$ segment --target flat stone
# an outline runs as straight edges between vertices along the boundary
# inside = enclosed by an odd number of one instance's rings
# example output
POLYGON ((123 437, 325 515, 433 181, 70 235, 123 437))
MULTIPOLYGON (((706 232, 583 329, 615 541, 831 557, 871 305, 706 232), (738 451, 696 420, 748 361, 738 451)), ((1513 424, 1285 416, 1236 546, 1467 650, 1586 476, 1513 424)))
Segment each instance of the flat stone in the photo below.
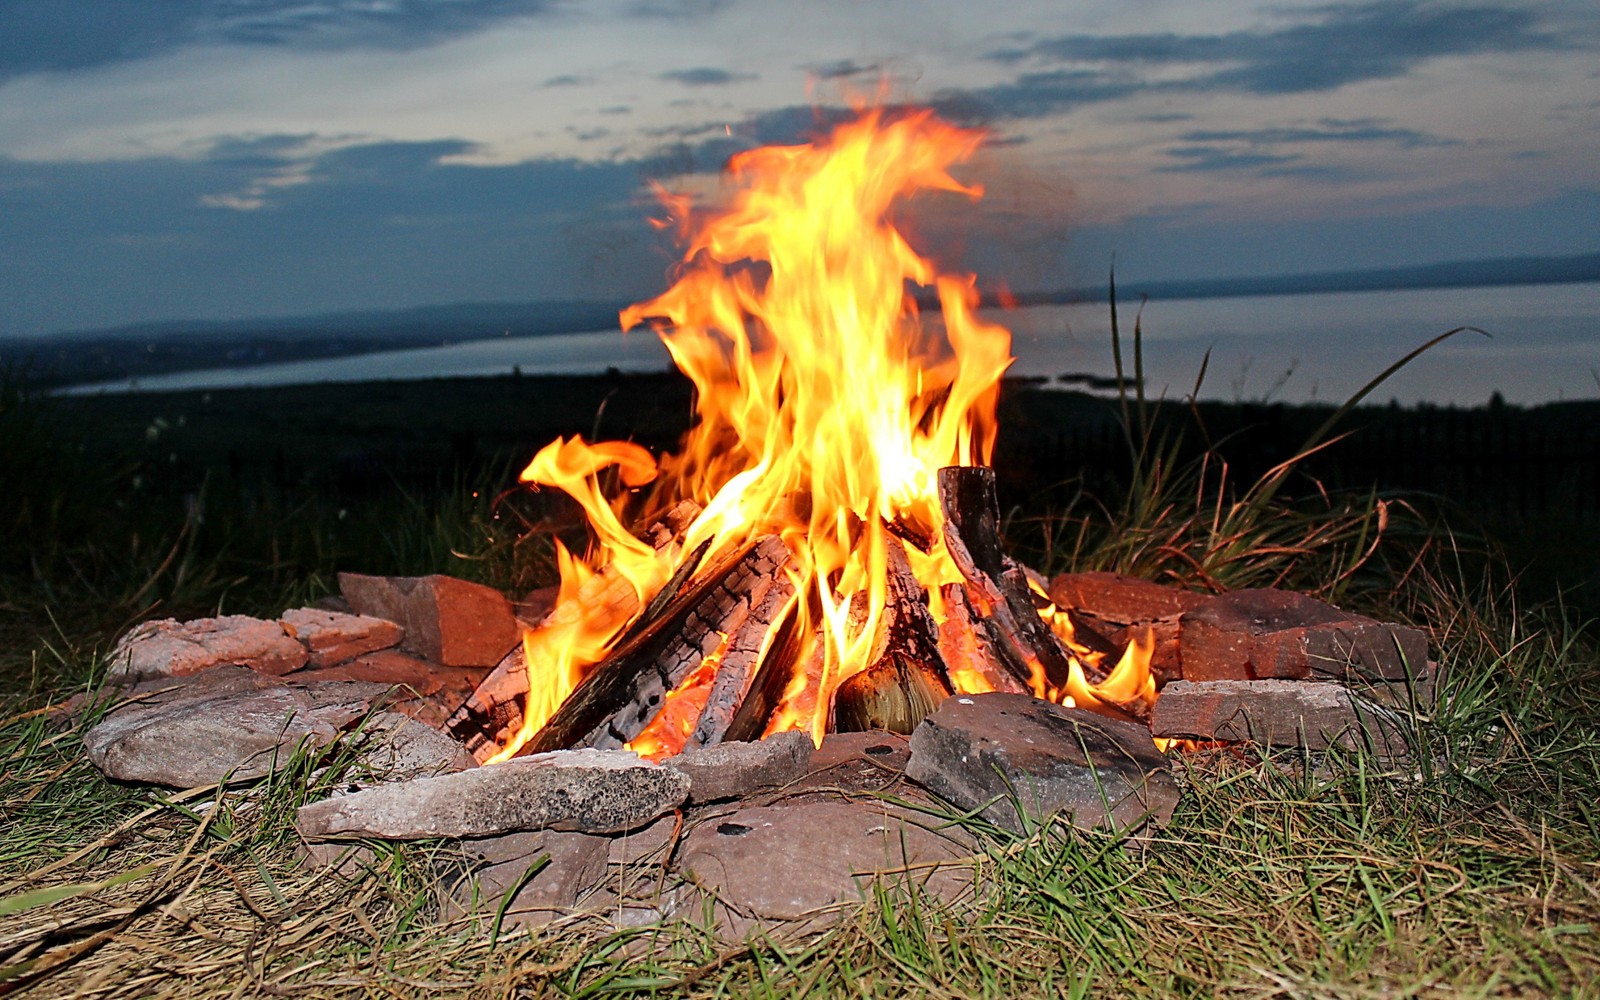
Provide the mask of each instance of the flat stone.
POLYGON ((438 837, 482 837, 517 831, 552 829, 606 834, 636 828, 681 805, 688 795, 688 777, 641 759, 629 751, 565 750, 519 758, 462 772, 376 786, 352 794, 308 804, 298 811, 297 827, 305 838, 372 837, 407 839, 438 837))
POLYGON ((285 632, 308 648, 308 664, 314 668, 333 666, 362 655, 398 645, 403 637, 403 629, 392 621, 363 615, 347 614, 312 608, 301 608, 286 611, 278 620, 285 632))
POLYGON ((695 804, 741 797, 759 789, 782 786, 807 774, 814 748, 810 735, 796 730, 774 734, 755 742, 727 742, 697 749, 663 760, 662 765, 685 774, 690 779, 689 804, 695 804))
POLYGON ((1090 648, 1102 651, 1113 664, 1131 641, 1151 643, 1150 668, 1159 685, 1180 677, 1179 616, 1207 601, 1208 595, 1157 584, 1151 581, 1104 572, 1061 573, 1050 581, 1048 593, 1055 606, 1069 614, 1077 640, 1090 648))
POLYGON ((1406 752, 1405 728, 1401 715, 1356 697, 1342 684, 1325 681, 1292 681, 1271 679, 1251 681, 1177 681, 1165 687, 1150 717, 1152 732, 1157 736, 1230 741, 1247 741, 1266 746, 1289 746, 1321 751, 1331 746, 1374 749, 1392 756, 1406 752))
POLYGON ((608 860, 609 864, 621 866, 634 866, 658 863, 664 861, 667 849, 679 832, 679 821, 677 815, 666 815, 639 829, 622 832, 611 836, 608 860))
POLYGON ((441 902, 441 915, 449 919, 472 913, 491 919, 503 910, 502 928, 538 926, 577 909, 580 900, 605 878, 610 839, 583 833, 545 830, 463 841, 461 848, 466 872, 449 882, 441 902))
POLYGON ((306 665, 309 655, 306 648, 285 632, 279 623, 237 614, 182 622, 172 619, 148 621, 134 627, 118 641, 110 656, 108 679, 119 684, 153 678, 191 675, 221 665, 244 666, 268 675, 283 675, 306 665))
POLYGON ((904 770, 911 754, 906 736, 883 731, 863 731, 847 733, 829 733, 812 755, 807 774, 786 788, 785 795, 824 790, 857 793, 877 793, 905 784, 904 770))
POLYGON ((463 746, 444 733, 398 712, 386 711, 374 715, 364 729, 365 741, 360 749, 361 761, 377 780, 390 782, 457 772, 477 767, 477 762, 463 746))
POLYGON ((1179 642, 1183 678, 1190 681, 1268 679, 1376 679, 1389 681, 1424 678, 1427 668, 1427 639, 1420 631, 1352 614, 1302 594, 1272 589, 1249 589, 1218 595, 1180 617, 1179 642))
POLYGON ((372 848, 357 842, 340 842, 328 841, 312 842, 298 841, 294 853, 295 860, 304 868, 333 875, 347 879, 354 879, 372 870, 377 864, 377 854, 372 848))
POLYGON ((335 666, 317 669, 309 668, 292 675, 294 681, 353 680, 391 685, 397 689, 393 703, 395 709, 437 729, 443 729, 446 721, 466 700, 488 673, 488 667, 447 667, 395 649, 386 649, 365 654, 335 666))
POLYGON ((740 809, 705 820, 688 833, 679 847, 677 870, 715 902, 717 923, 736 936, 773 922, 806 921, 814 927, 834 920, 843 905, 860 903, 875 884, 922 887, 950 903, 960 899, 970 886, 972 869, 965 863, 973 848, 960 828, 935 831, 932 820, 877 800, 808 800, 740 809))
POLYGON ((1144 727, 1021 695, 992 693, 950 697, 912 733, 906 776, 962 810, 980 809, 985 820, 1020 833, 1047 817, 1061 813, 1079 828, 1137 829, 1149 822, 1166 823, 1180 795, 1167 763, 1144 727))
POLYGON ((1051 579, 1048 589, 1049 598, 1059 609, 1073 609, 1106 621, 1125 625, 1176 616, 1193 609, 1206 601, 1209 595, 1166 586, 1142 579, 1108 572, 1063 573, 1051 579))
POLYGON ((223 667, 219 677, 208 671, 175 688, 142 696, 144 700, 114 709, 84 734, 85 751, 92 763, 110 778, 188 788, 229 780, 240 781, 262 777, 289 760, 298 747, 324 747, 366 714, 385 689, 374 685, 332 683, 298 687, 277 686, 261 689, 223 667))
POLYGON ((342 594, 357 613, 398 623, 405 630, 404 646, 427 659, 449 666, 494 667, 520 639, 520 631, 508 599, 493 588, 443 575, 416 577, 383 577, 341 572, 338 577, 342 594))

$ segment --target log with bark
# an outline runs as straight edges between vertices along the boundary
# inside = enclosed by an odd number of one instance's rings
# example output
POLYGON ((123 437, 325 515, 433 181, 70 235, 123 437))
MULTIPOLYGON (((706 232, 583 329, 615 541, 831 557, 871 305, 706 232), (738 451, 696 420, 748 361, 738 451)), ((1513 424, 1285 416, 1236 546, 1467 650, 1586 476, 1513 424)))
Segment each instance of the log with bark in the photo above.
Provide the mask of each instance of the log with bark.
MULTIPOLYGON (((480 762, 489 758, 520 730, 528 692, 528 678, 523 646, 519 643, 480 683, 474 692, 446 721, 446 730, 464 745, 480 762)), ((609 565, 581 585, 576 598, 554 605, 535 628, 572 624, 582 618, 592 622, 599 628, 613 627, 636 616, 644 619, 634 585, 609 565)), ((648 525, 639 535, 659 552, 678 542, 702 510, 694 500, 682 500, 648 525)), ((696 561, 691 558, 683 560, 686 565, 696 561)))
MULTIPOLYGON (((1072 657, 1039 615, 1025 570, 1006 556, 999 539, 999 510, 993 469, 985 467, 949 467, 939 470, 938 481, 946 547, 967 582, 967 594, 985 638, 1014 680, 1029 688, 1036 664, 1046 680, 1053 688, 1064 689, 1071 672, 1072 657)), ((1084 664, 1085 678, 1094 684, 1104 679, 1107 672, 1084 664)))
POLYGON ((582 746, 617 748, 637 736, 657 713, 669 693, 731 634, 761 601, 790 557, 781 539, 771 534, 716 560, 682 591, 651 623, 593 667, 519 755, 582 746))

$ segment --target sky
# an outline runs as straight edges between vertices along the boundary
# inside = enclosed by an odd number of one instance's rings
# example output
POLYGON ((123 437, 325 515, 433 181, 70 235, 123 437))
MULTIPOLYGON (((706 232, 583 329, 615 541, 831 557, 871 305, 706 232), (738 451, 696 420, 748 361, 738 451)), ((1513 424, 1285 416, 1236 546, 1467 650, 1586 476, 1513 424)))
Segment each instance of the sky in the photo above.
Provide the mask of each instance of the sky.
POLYGON ((1101 282, 1114 260, 1119 278, 1151 280, 1290 273, 1600 251, 1600 7, 1593 0, 1327 3, 1154 0, 876 0, 0 0, 0 336, 29 336, 146 321, 286 315, 457 302, 640 298, 664 288, 673 253, 653 228, 650 184, 715 193, 728 155, 764 143, 805 141, 857 95, 928 105, 960 124, 988 129, 990 145, 957 174, 986 186, 984 201, 931 205, 918 237, 940 263, 1021 292, 1101 282))

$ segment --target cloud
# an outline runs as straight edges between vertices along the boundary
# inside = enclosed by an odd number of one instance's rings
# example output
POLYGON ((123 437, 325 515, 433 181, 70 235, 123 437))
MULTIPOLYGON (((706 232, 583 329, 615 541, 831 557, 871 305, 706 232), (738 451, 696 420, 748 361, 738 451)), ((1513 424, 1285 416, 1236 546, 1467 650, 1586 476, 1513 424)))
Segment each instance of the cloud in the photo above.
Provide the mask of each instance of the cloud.
POLYGON ((0 6, 0 79, 35 72, 69 71, 151 56, 194 44, 410 49, 478 30, 507 19, 537 15, 554 7, 557 0, 230 0, 9 0, 0 6))
POLYGON ((1447 5, 1410 0, 1378 0, 1366 3, 1331 3, 1295 13, 1277 9, 1278 16, 1291 19, 1280 26, 1213 34, 1067 35, 1037 39, 987 53, 986 59, 1005 65, 1037 67, 1011 83, 968 92, 999 118, 1034 118, 1141 92, 1192 92, 1225 91, 1275 95, 1334 90, 1354 83, 1404 76, 1430 60, 1463 55, 1560 51, 1575 48, 1577 41, 1543 24, 1533 10, 1513 6, 1447 5))
POLYGON ((1196 130, 1185 133, 1180 137, 1183 141, 1197 143, 1238 142, 1260 145, 1339 142, 1391 142, 1406 148, 1435 147, 1459 144, 1455 141, 1410 129, 1388 126, 1378 119, 1335 119, 1323 118, 1314 126, 1267 127, 1255 129, 1227 130, 1196 130))
POLYGON ((834 60, 801 64, 798 68, 820 81, 827 81, 867 75, 882 75, 884 68, 881 62, 861 63, 851 59, 834 60))
POLYGON ((1241 152, 1225 146, 1205 145, 1170 147, 1165 153, 1179 162, 1153 168, 1160 172, 1200 172, 1240 170, 1292 163, 1302 158, 1297 154, 1275 154, 1263 152, 1241 152))
POLYGON ((475 148, 464 141, 352 143, 347 138, 288 135, 239 137, 218 142, 210 156, 71 163, 25 162, 0 158, 0 246, 28 248, 26 253, 0 254, 0 287, 8 289, 0 337, 168 318, 303 313, 342 308, 455 301, 626 297, 651 292, 671 260, 644 221, 651 210, 640 190, 650 167, 637 161, 595 163, 558 159, 489 166, 461 164, 452 159, 475 148), (302 179, 297 184, 270 184, 287 171, 302 179))
POLYGON ((666 71, 658 75, 659 80, 674 82, 693 87, 712 86, 720 86, 759 79, 758 75, 753 73, 737 73, 718 68, 701 66, 692 68, 666 71))

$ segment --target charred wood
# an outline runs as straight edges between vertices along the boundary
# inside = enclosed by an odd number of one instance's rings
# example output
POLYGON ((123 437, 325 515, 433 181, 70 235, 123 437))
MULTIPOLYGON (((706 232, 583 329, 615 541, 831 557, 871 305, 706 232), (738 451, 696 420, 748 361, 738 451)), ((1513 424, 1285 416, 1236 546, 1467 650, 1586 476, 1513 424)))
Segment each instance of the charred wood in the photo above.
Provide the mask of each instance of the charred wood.
POLYGON ((746 701, 760 665, 784 645, 782 622, 797 602, 795 586, 788 575, 780 573, 750 610, 744 620, 730 635, 712 687, 688 745, 696 747, 705 747, 723 742, 739 708, 746 701))
MULTIPOLYGON (((446 730, 468 748, 481 763, 520 729, 528 691, 527 667, 522 645, 518 643, 483 680, 470 697, 446 721, 446 730)), ((601 625, 623 622, 639 612, 639 598, 633 584, 609 565, 581 585, 575 599, 556 604, 535 627, 542 628, 587 619, 601 625)), ((640 537, 660 552, 679 539, 702 510, 693 500, 681 500, 642 532, 640 537)))
MULTIPOLYGON (((968 583, 969 596, 991 644, 1015 679, 1027 686, 1037 664, 1050 686, 1063 689, 1071 673, 1071 656, 1040 617, 1024 570, 1006 557, 999 539, 999 511, 993 470, 985 467, 949 467, 939 470, 938 478, 946 547, 968 583)), ((1104 679, 1105 672, 1084 664, 1085 677, 1093 684, 1104 679)))
POLYGON ((903 548, 896 542, 887 547, 887 592, 881 646, 870 666, 843 681, 834 693, 833 716, 835 732, 886 730, 907 735, 954 690, 939 650, 938 627, 926 603, 926 594, 915 577, 903 548))
POLYGON ((777 536, 767 536, 720 559, 690 585, 649 625, 595 666, 520 753, 529 754, 582 745, 615 749, 638 735, 654 716, 670 691, 707 656, 723 643, 725 633, 737 627, 789 557, 786 548, 777 536))

